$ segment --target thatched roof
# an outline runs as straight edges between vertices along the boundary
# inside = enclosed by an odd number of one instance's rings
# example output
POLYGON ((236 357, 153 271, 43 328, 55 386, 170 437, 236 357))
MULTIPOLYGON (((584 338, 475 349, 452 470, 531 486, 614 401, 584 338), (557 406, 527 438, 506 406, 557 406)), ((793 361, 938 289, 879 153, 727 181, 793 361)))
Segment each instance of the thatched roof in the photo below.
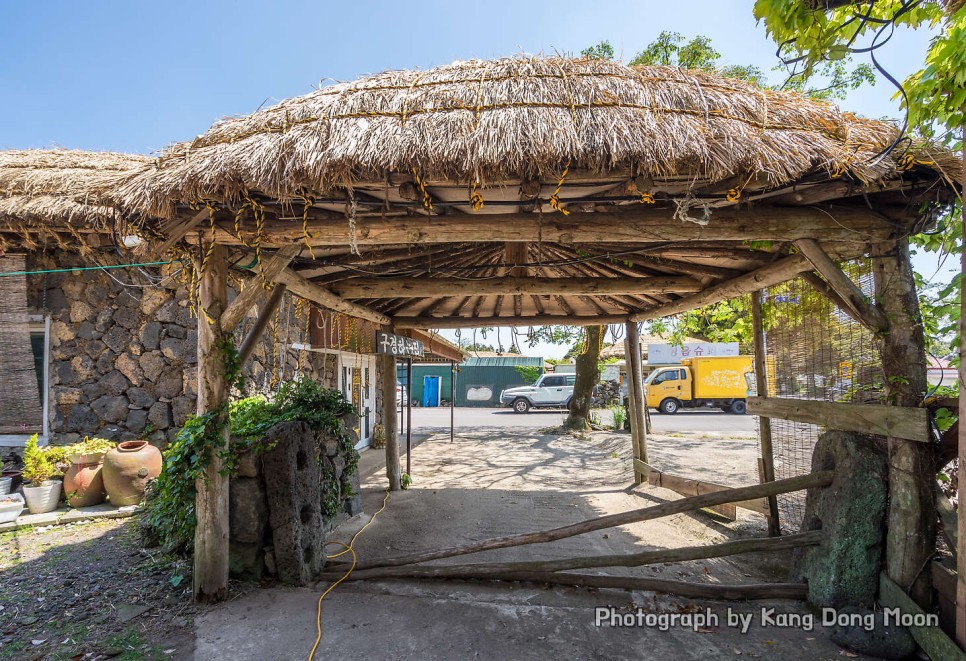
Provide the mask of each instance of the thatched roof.
MULTIPOLYGON (((793 93, 772 91, 712 73, 657 66, 631 67, 605 60, 519 57, 487 61, 458 62, 424 71, 391 71, 333 85, 240 118, 226 118, 192 141, 167 148, 156 166, 122 187, 124 203, 154 213, 171 214, 174 204, 205 199, 236 201, 247 189, 280 200, 297 199, 306 191, 324 194, 339 186, 386 182, 390 173, 415 174, 424 181, 491 184, 505 180, 536 179, 556 181, 568 163, 572 172, 621 173, 626 177, 641 176, 654 181, 684 178, 690 185, 734 179, 733 187, 745 190, 772 188, 817 173, 826 178, 844 176, 866 185, 898 174, 895 159, 876 157, 896 140, 897 128, 890 122, 864 119, 824 102, 793 93)), ((917 154, 920 161, 934 161, 934 157, 917 154)))
POLYGON ((26 225, 91 225, 98 227, 116 216, 113 200, 104 193, 134 170, 144 168, 152 159, 137 155, 58 149, 45 150, 18 150, 0 151, 0 222, 9 226, 26 225))

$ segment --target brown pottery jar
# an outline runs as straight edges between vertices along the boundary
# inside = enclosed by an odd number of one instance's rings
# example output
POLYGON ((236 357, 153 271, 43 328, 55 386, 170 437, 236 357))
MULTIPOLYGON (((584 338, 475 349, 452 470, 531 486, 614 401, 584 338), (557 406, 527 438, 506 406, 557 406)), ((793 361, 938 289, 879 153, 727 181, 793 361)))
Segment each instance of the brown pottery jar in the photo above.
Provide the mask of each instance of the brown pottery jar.
POLYGON ((104 501, 105 491, 102 473, 102 464, 104 453, 96 453, 92 454, 76 454, 70 456, 70 466, 64 475, 64 491, 67 497, 68 504, 72 507, 83 507, 95 505, 104 501))
POLYGON ((147 482, 160 474, 162 466, 162 456, 160 451, 143 440, 121 442, 104 456, 103 479, 111 504, 118 507, 138 504, 142 499, 147 482))

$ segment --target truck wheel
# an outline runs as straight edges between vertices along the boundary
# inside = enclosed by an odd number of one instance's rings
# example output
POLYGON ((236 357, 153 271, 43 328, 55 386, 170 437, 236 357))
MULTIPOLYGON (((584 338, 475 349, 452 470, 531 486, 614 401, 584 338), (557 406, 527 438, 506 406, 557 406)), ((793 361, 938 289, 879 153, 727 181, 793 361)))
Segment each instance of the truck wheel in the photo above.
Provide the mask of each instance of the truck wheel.
POLYGON ((665 398, 660 404, 659 408, 660 412, 670 415, 675 414, 678 410, 680 406, 679 402, 673 398, 665 398))
POLYGON ((744 415, 746 412, 746 402, 742 400, 735 400, 731 405, 730 409, 731 413, 738 415, 744 415))
POLYGON ((514 401, 512 405, 513 409, 517 413, 526 413, 530 410, 531 406, 530 402, 525 399, 521 398, 514 401))

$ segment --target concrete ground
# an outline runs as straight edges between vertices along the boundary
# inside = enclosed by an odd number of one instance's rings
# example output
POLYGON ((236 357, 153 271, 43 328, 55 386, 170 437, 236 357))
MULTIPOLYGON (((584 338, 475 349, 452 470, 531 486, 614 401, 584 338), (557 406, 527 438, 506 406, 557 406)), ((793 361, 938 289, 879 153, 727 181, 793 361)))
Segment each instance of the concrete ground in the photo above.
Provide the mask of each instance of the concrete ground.
MULTIPOLYGON (((808 631, 808 612, 798 602, 703 602, 636 591, 594 590, 514 584, 403 579, 339 584, 323 601, 319 659, 700 659, 713 658, 840 659, 840 652, 820 627, 808 631), (639 608, 656 619, 655 626, 635 627, 595 626, 596 609, 611 606, 630 613, 639 608), (669 618, 710 608, 720 621, 697 628, 675 627, 662 631, 659 624, 669 618), (798 627, 763 626, 762 607, 797 619, 798 627), (728 624, 728 609, 753 618, 747 634, 728 624)), ((582 437, 546 435, 535 429, 462 429, 452 444, 447 434, 433 434, 415 446, 413 453, 413 483, 409 490, 392 494, 387 507, 359 537, 355 546, 361 560, 452 546, 499 535, 542 529, 678 498, 664 489, 632 486, 628 435, 598 433, 582 437)), ((316 636, 316 606, 325 584, 312 588, 278 588, 258 590, 210 610, 196 618, 196 659, 306 659, 316 636)), ((547 559, 711 543, 764 534, 764 519, 740 509, 738 522, 728 522, 702 511, 556 541, 439 561, 449 563, 547 559)), ((655 462, 678 462, 680 468, 741 485, 757 481, 751 468, 737 471, 719 465, 722 454, 733 454, 735 466, 748 466, 754 455, 753 442, 720 437, 682 439, 664 436, 652 442, 655 462)), ((702 582, 745 583, 783 580, 787 556, 751 554, 729 558, 600 571, 702 582)), ((381 451, 364 451, 361 463, 365 509, 370 514, 381 506, 386 483, 381 451)), ((342 525, 330 538, 347 542, 369 517, 364 515, 342 525)))

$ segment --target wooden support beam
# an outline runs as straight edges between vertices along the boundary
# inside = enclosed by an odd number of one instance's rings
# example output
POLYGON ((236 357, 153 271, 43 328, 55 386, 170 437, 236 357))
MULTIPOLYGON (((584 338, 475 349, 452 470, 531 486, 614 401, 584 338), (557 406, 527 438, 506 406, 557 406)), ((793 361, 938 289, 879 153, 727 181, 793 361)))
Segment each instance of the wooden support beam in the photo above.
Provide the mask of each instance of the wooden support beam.
POLYGON ((505 263, 511 265, 508 273, 511 277, 520 278, 524 278, 528 277, 528 268, 526 265, 528 261, 529 244, 524 242, 505 242, 504 259, 505 263))
POLYGON ((209 211, 207 208, 198 212, 193 216, 189 218, 171 223, 166 227, 162 231, 167 235, 164 241, 157 246, 151 249, 151 253, 159 257, 164 255, 204 220, 209 218, 209 211))
POLYGON ((567 325, 583 326, 617 324, 626 323, 627 315, 584 316, 570 315, 540 315, 519 317, 515 316, 496 317, 488 316, 479 316, 475 314, 471 317, 456 318, 444 317, 414 317, 396 316, 392 318, 392 324, 397 328, 468 328, 484 326, 522 326, 567 325))
POLYGON ((795 278, 801 273, 813 269, 811 263, 802 255, 792 255, 781 259, 761 268, 723 283, 716 285, 696 294, 682 298, 670 304, 658 307, 632 316, 631 321, 646 321, 682 313, 721 301, 733 298, 795 278))
POLYGON ((538 278, 498 277, 475 280, 446 277, 414 278, 356 278, 332 283, 329 287, 333 293, 348 299, 443 297, 470 290, 479 295, 594 295, 646 294, 659 293, 689 293, 702 291, 702 283, 688 276, 658 276, 639 278, 576 277, 538 278))
MULTIPOLYGON (((404 555, 360 562, 356 568, 361 569, 412 564, 486 551, 538 543, 546 543, 596 531, 665 517, 732 502, 748 501, 772 495, 828 486, 833 480, 833 471, 823 471, 798 476, 765 484, 731 488, 638 509, 598 517, 552 529, 488 539, 457 547, 416 552, 404 555)), ((329 567, 346 566, 346 563, 340 563, 329 567)))
MULTIPOLYGON (((361 245, 434 243, 491 242, 495 240, 516 242, 597 243, 632 243, 695 240, 710 241, 734 241, 757 240, 787 241, 817 237, 824 241, 859 243, 890 238, 896 232, 896 225, 862 205, 834 207, 828 212, 808 207, 760 207, 715 209, 710 224, 703 226, 674 219, 671 208, 646 208, 610 213, 543 214, 542 223, 535 213, 518 213, 481 215, 453 213, 442 219, 405 216, 388 218, 376 217, 357 217, 356 244, 361 245)), ((344 217, 318 219, 310 218, 307 225, 313 245, 343 245, 347 242, 344 217)), ((287 220, 267 223, 266 232, 270 240, 294 240, 303 238, 302 227, 287 220)), ((230 233, 223 232, 218 235, 218 241, 238 242, 230 233)))
MULTIPOLYGON (((752 293, 752 317, 753 327, 754 361, 758 398, 765 398, 769 397, 768 388, 768 377, 766 363, 766 355, 765 336, 763 326, 761 291, 752 293)), ((760 477, 762 482, 770 482, 775 480, 774 461, 771 424, 769 417, 761 416, 759 420, 759 433, 761 452, 761 473, 760 477)), ((770 496, 767 502, 767 512, 769 536, 778 537, 781 533, 777 496, 770 496)))
POLYGON ((763 398, 759 396, 747 398, 747 411, 751 414, 818 425, 832 429, 894 437, 922 443, 928 446, 931 442, 928 411, 924 408, 863 404, 842 403, 786 398, 763 398))
POLYGON ((222 450, 227 450, 229 439, 227 415, 228 388, 221 346, 224 335, 217 323, 209 323, 208 318, 220 319, 227 303, 227 269, 224 247, 216 244, 212 249, 199 285, 199 303, 207 313, 198 313, 198 380, 197 413, 201 415, 215 411, 218 417, 209 424, 219 432, 218 444, 221 448, 211 448, 204 475, 196 480, 195 516, 197 521, 194 539, 193 593, 196 600, 207 604, 224 600, 228 593, 229 527, 229 477, 223 470, 222 450))
MULTIPOLYGON (((595 555, 540 561, 485 563, 462 565, 426 565, 356 569, 345 580, 359 580, 381 578, 418 577, 453 578, 458 577, 468 570, 482 576, 511 572, 553 572, 602 567, 633 567, 722 557, 751 552, 771 552, 817 545, 822 541, 822 531, 813 531, 776 538, 738 540, 709 545, 651 550, 627 554, 595 555)), ((346 574, 330 572, 322 574, 323 578, 336 579, 346 574)))
MULTIPOLYGON (((909 436, 892 429, 886 432, 889 467, 889 499, 886 542, 886 572, 891 579, 908 590, 909 595, 926 611, 932 611, 931 573, 923 569, 935 554, 937 516, 933 486, 936 474, 936 450, 927 434, 925 442, 910 442, 909 436)), ((872 246, 872 262, 876 299, 889 320, 889 332, 880 338, 880 342, 886 401, 901 411, 902 417, 913 418, 915 408, 921 404, 923 393, 927 392, 925 342, 923 326, 907 239, 872 246)), ((921 416, 913 429, 921 429, 921 416)))
POLYGON ((379 366, 382 372, 383 425, 386 445, 386 470, 390 491, 397 491, 401 489, 401 468, 398 440, 398 425, 396 399, 397 376, 396 357, 388 354, 379 355, 379 366))
POLYGON ((874 305, 869 303, 861 289, 851 280, 825 252, 816 240, 810 239, 801 239, 796 241, 795 245, 800 251, 826 280, 831 288, 841 297, 847 301, 853 310, 857 311, 863 324, 875 332, 882 333, 887 331, 889 324, 884 314, 874 305))
POLYGON ((276 283, 269 298, 260 310, 254 324, 240 346, 238 360, 243 367, 251 356, 271 318, 281 301, 287 289, 286 285, 276 283))
MULTIPOLYGON (((626 322, 625 359, 628 377, 628 393, 631 433, 635 459, 647 464, 648 458, 647 454, 646 403, 643 393, 643 377, 642 373, 640 333, 637 324, 633 322, 626 322)), ((648 471, 639 469, 636 462, 634 466, 635 483, 640 483, 648 479, 648 471)))
POLYGON ((268 293, 262 285, 262 277, 267 282, 273 281, 276 275, 290 263, 301 250, 303 246, 292 244, 281 248, 272 255, 260 270, 256 267, 253 277, 249 279, 245 288, 226 308, 220 319, 220 327, 223 332, 232 332, 253 306, 257 304, 260 299, 268 293))
MULTIPOLYGON (((966 654, 942 630, 939 626, 908 626, 909 631, 916 642, 931 659, 947 661, 966 661, 966 654)), ((932 609, 926 611, 883 571, 880 575, 879 592, 879 602, 884 608, 898 609, 900 613, 923 620, 928 613, 932 615, 932 609)), ((929 569, 924 566, 923 571, 930 574, 929 569)))
POLYGON ((276 282, 285 284, 291 292, 324 308, 337 311, 356 317, 368 320, 381 325, 386 325, 390 323, 389 317, 364 306, 344 300, 329 290, 319 286, 303 278, 289 268, 283 268, 272 279, 276 282))

